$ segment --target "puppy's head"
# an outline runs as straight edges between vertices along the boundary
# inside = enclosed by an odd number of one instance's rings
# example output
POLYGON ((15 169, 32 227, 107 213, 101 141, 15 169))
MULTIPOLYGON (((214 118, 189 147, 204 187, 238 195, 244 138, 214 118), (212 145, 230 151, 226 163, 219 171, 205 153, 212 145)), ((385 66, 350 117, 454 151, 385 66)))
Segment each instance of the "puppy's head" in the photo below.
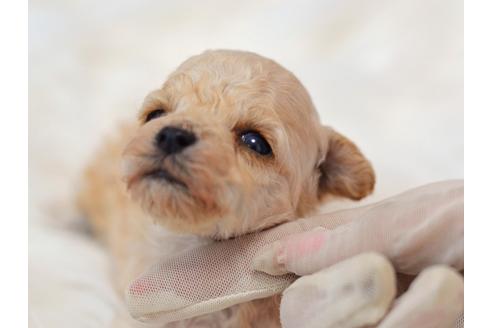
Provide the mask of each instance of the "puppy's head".
POLYGON ((178 231, 223 238, 261 229, 309 213, 329 194, 358 200, 372 191, 375 179, 372 167, 353 143, 330 128, 322 126, 308 93, 294 75, 273 61, 252 53, 233 51, 209 51, 185 61, 168 79, 161 88, 148 95, 140 114, 140 126, 137 133, 124 152, 124 174, 130 193, 158 222, 178 231))

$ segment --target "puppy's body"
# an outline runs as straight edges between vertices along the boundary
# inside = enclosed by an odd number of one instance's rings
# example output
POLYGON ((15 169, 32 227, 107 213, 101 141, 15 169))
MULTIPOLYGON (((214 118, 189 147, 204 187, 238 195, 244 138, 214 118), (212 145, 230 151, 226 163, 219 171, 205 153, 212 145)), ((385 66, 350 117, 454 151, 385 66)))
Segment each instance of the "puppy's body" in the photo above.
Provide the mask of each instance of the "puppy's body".
MULTIPOLYGON (((329 128, 322 126, 307 91, 292 74, 273 61, 251 53, 234 51, 210 51, 189 59, 170 76, 162 88, 151 93, 145 100, 138 124, 124 126, 115 140, 108 142, 87 170, 85 184, 80 196, 80 202, 96 231, 106 242, 115 260, 115 280, 117 289, 122 292, 131 280, 159 258, 174 255, 183 250, 216 239, 227 238, 262 229, 311 213, 329 195, 360 199, 373 190, 374 174, 370 165, 352 142, 329 128), (123 180, 120 171, 123 162, 123 180)), ((194 326, 199 322, 214 327, 213 320, 220 320, 224 326, 263 327, 278 326, 278 296, 269 300, 261 300, 184 323, 194 326)))

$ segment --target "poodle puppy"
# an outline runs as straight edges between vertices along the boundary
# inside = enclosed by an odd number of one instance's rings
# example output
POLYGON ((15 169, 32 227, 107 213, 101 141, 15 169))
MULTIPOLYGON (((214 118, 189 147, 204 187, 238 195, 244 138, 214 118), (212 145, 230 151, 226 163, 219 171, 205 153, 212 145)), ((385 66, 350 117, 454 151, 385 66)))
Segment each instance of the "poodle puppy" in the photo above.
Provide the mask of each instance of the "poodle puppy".
MULTIPOLYGON (((260 230, 312 213, 326 200, 336 196, 359 200, 373 191, 375 176, 371 164, 351 141, 331 128, 322 125, 308 92, 294 75, 274 61, 250 52, 223 50, 205 51, 187 60, 172 73, 162 87, 150 93, 145 99, 136 122, 121 127, 118 137, 106 142, 86 171, 79 202, 95 231, 106 243, 114 260, 116 289, 123 291, 132 279, 159 258, 173 255, 211 239, 225 239, 260 230)), ((246 303, 200 319, 201 324, 221 320, 221 326, 242 327, 279 327, 278 297, 246 303)), ((181 326, 195 326, 198 320, 185 321, 181 326)))

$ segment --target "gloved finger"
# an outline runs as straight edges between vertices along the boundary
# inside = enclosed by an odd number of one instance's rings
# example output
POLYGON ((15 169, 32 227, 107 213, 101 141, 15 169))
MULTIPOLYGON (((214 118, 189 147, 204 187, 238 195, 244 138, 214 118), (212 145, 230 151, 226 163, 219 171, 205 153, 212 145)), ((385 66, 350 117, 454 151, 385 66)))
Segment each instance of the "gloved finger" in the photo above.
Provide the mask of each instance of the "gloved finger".
POLYGON ((445 266, 433 266, 423 271, 414 281, 411 285, 408 291, 399 298, 394 306, 378 327, 383 328, 397 327, 406 328, 420 327, 445 328, 455 328, 462 327, 462 323, 464 288, 463 280, 462 276, 453 269, 445 266))
MULTIPOLYGON (((277 275, 291 272, 301 275, 310 274, 361 252, 373 251, 383 253, 393 262, 397 271, 408 274, 416 274, 429 265, 444 264, 452 266, 460 270, 463 266, 463 181, 447 181, 426 186, 409 191, 382 202, 363 208, 338 213, 325 217, 327 223, 331 217, 343 216, 348 213, 354 218, 344 225, 322 228, 288 236, 266 247, 254 260, 254 268, 267 273, 277 275)), ((323 219, 316 218, 319 224, 323 227, 323 219)))
POLYGON ((383 317, 396 295, 396 281, 394 269, 386 258, 376 253, 364 253, 338 263, 314 274, 305 276, 300 278, 284 291, 280 308, 280 315, 282 327, 287 328, 301 327, 310 328, 328 328, 332 327, 345 328, 354 328, 376 323, 383 317))
POLYGON ((310 231, 300 233, 286 237, 269 245, 257 256, 253 260, 253 269, 265 272, 271 275, 282 275, 291 272, 301 275, 310 274, 320 270, 326 266, 326 258, 317 261, 317 257, 322 256, 320 252, 326 241, 329 237, 329 231, 322 227, 318 227, 310 231))
POLYGON ((313 230, 286 237, 281 240, 275 242, 268 247, 254 259, 254 269, 274 275, 280 275, 290 272, 301 275, 311 274, 340 261, 351 257, 365 251, 381 251, 383 247, 363 247, 362 243, 356 239, 360 237, 359 226, 356 222, 339 227, 333 230, 329 230, 319 227, 313 230))

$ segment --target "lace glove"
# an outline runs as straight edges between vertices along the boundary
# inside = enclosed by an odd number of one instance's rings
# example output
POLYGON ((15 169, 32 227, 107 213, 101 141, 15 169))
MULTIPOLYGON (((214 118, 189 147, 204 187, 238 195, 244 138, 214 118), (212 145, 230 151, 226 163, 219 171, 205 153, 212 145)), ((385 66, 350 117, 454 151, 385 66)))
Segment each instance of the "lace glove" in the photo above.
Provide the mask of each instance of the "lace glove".
MULTIPOLYGON (((215 242, 180 253, 173 257, 157 263, 132 282, 126 293, 126 300, 130 314, 139 321, 158 324, 185 319, 221 310, 236 304, 281 293, 298 278, 294 273, 307 276, 301 278, 286 291, 281 306, 283 323, 287 327, 309 327, 310 321, 297 325, 295 320, 303 318, 310 312, 339 314, 340 322, 330 323, 332 327, 356 327, 348 321, 350 311, 356 311, 354 300, 362 308, 364 304, 377 304, 370 321, 374 322, 386 312, 394 297, 395 281, 392 266, 380 255, 368 254, 361 258, 348 259, 357 254, 373 250, 383 254, 392 261, 398 271, 416 274, 426 267, 438 263, 453 266, 460 271, 463 267, 463 181, 448 181, 421 187, 371 205, 297 220, 263 231, 220 242, 215 242), (330 297, 308 298, 304 304, 300 303, 302 298, 296 296, 296 292, 310 290, 331 296, 332 301, 336 304, 339 296, 333 291, 350 292, 357 281, 369 292, 361 295, 374 295, 370 300, 360 299, 355 294, 341 302, 339 310, 335 307, 318 309, 315 305, 322 306, 333 303, 322 303, 330 297), (302 284, 318 274, 325 283, 314 284, 312 288, 304 288, 302 284), (343 272, 342 277, 353 285, 339 278, 326 280, 332 272, 343 272), (368 276, 373 278, 369 280, 360 279, 368 276), (347 263, 339 261, 349 259, 347 263), (262 271, 256 271, 253 266, 262 271)), ((444 282, 433 287, 445 286, 448 279, 440 278, 444 282)), ((358 322, 364 321, 365 314, 359 316, 358 322)), ((323 327, 329 327, 327 322, 319 321, 323 327)), ((418 305, 426 304, 417 300, 418 305)), ((411 296, 412 287, 407 294, 411 296)))

